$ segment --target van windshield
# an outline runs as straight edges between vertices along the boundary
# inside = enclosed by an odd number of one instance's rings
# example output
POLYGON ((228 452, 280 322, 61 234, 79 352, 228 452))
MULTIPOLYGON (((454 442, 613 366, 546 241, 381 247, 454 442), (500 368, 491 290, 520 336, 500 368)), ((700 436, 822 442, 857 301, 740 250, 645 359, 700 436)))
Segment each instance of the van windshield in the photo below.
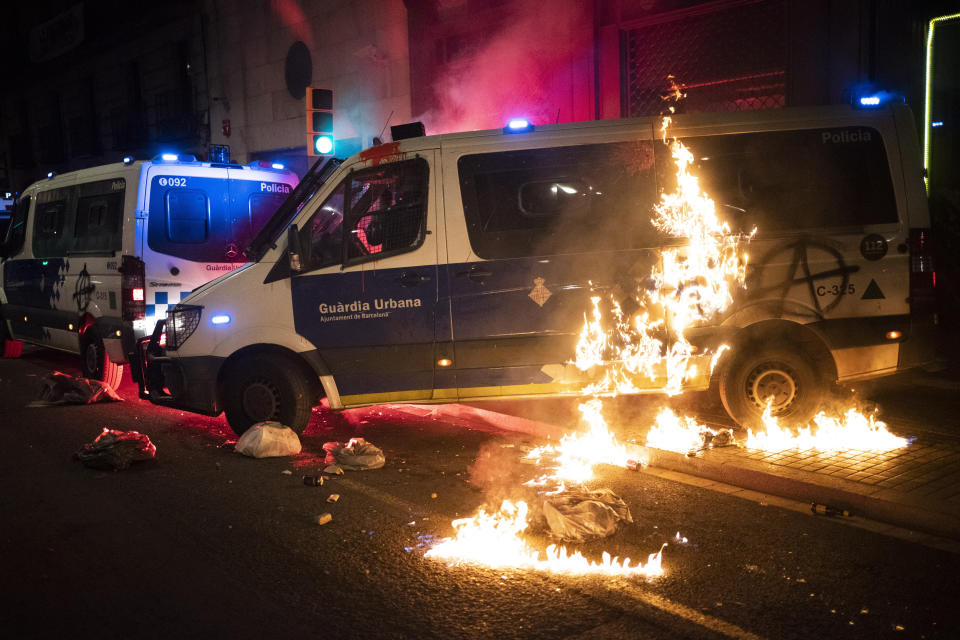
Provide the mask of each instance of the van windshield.
POLYGON ((281 233, 288 227, 296 215, 344 161, 336 158, 320 158, 310 169, 292 192, 252 240, 246 250, 247 258, 252 261, 259 261, 267 251, 274 246, 281 233))
POLYGON ((188 260, 212 263, 246 261, 244 249, 280 206, 292 189, 287 183, 206 177, 172 178, 157 176, 152 179, 148 220, 148 244, 153 251, 188 260))

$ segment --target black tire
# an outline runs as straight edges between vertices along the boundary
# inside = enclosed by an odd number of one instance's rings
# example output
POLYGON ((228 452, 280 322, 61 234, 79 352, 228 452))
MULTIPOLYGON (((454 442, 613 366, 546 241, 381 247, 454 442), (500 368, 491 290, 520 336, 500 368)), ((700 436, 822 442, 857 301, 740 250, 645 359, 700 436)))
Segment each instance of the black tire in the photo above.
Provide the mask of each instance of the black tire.
POLYGON ((257 356, 244 357, 231 364, 230 370, 226 372, 222 392, 223 406, 229 425, 239 437, 254 424, 271 419, 287 426, 299 435, 306 427, 310 419, 315 397, 315 387, 306 368, 291 359, 266 354, 257 356))
POLYGON ((762 427, 762 415, 766 407, 767 398, 773 398, 771 407, 773 415, 778 418, 781 426, 788 428, 806 426, 824 400, 826 388, 823 378, 816 369, 811 358, 806 357, 799 349, 793 350, 786 348, 753 349, 745 345, 726 365, 719 379, 719 392, 724 407, 731 418, 743 427, 754 429, 762 427))
POLYGON ((115 363, 110 359, 105 349, 104 344, 95 327, 90 326, 85 330, 80 339, 80 346, 81 368, 83 377, 102 381, 106 385, 115 390, 120 386, 123 374, 124 365, 115 363))

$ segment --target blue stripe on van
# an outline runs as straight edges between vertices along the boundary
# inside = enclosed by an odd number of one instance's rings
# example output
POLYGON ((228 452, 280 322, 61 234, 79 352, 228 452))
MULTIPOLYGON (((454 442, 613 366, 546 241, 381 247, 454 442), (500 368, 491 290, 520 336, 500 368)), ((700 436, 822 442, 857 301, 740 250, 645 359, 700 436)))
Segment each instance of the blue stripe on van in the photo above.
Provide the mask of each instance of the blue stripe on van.
POLYGON ((154 293, 154 300, 155 304, 168 304, 168 292, 164 291, 154 293))

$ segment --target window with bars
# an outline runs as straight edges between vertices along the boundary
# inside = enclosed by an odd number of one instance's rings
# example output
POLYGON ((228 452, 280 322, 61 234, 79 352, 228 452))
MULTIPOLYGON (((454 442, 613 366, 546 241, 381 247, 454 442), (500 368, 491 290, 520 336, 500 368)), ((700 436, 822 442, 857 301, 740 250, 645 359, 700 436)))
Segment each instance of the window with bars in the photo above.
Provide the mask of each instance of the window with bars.
POLYGON ((747 2, 733 6, 726 4, 716 10, 652 21, 627 31, 625 58, 624 116, 658 115, 666 109, 663 98, 670 88, 669 76, 673 76, 686 95, 678 110, 690 112, 748 110, 781 107, 785 105, 786 33, 786 3, 782 0, 766 0, 759 2, 747 2))

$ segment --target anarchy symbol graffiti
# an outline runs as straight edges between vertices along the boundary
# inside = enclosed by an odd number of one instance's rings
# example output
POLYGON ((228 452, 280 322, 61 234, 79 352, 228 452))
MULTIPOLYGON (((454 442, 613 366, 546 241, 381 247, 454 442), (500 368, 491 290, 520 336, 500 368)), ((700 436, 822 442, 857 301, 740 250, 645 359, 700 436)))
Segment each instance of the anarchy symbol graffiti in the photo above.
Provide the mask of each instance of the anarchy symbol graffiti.
POLYGON ((93 291, 95 290, 95 286, 91 281, 90 276, 87 270, 86 263, 77 277, 73 298, 77 305, 78 314, 86 311, 89 305, 93 291))
POLYGON ((780 245, 767 252, 753 269, 747 284, 751 297, 760 297, 779 290, 781 299, 785 300, 792 289, 797 286, 806 286, 812 307, 821 317, 836 307, 849 289, 849 275, 860 270, 859 265, 847 265, 841 252, 835 247, 808 237, 804 237, 795 241, 780 245), (838 292, 828 304, 823 305, 817 293, 817 282, 838 277, 842 279, 838 292), (782 262, 782 257, 790 255, 788 266, 782 279, 771 283, 763 282, 763 274, 771 264, 782 262), (812 273, 810 266, 810 253, 815 252, 828 255, 827 262, 833 261, 834 267, 812 273))

